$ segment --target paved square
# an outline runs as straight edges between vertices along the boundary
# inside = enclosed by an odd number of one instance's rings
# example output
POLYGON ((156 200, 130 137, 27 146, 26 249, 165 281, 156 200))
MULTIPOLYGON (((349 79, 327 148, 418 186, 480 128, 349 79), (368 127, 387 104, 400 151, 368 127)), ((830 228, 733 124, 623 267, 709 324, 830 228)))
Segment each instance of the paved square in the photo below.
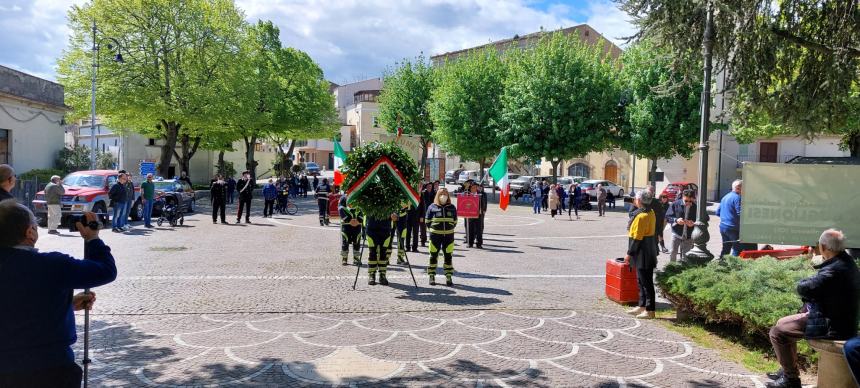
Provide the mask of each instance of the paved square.
MULTIPOLYGON (((338 226, 318 227, 314 202, 302 199, 298 216, 255 217, 250 225, 212 225, 205 199, 198 204, 199 213, 186 218, 185 227, 146 229, 138 227, 128 234, 101 233, 116 257, 120 275, 116 282, 96 290, 99 299, 93 317, 91 383, 95 386, 444 386, 610 387, 761 386, 762 378, 653 323, 626 317, 623 309, 603 297, 605 259, 624 255, 626 215, 620 208, 604 217, 586 211, 579 221, 532 214, 530 207, 516 206, 503 213, 492 207, 488 217, 483 250, 464 248, 460 233, 454 259, 455 287, 429 286, 424 271, 428 262, 426 247, 409 255, 419 287, 415 288, 406 267, 390 265, 390 286, 366 286, 366 269, 362 267, 356 292, 351 289, 356 267, 340 265, 338 226)), ((65 231, 64 237, 42 234, 38 246, 42 251, 60 249, 82 255, 82 241, 65 231)), ((255 216, 263 206, 255 202, 255 216)))

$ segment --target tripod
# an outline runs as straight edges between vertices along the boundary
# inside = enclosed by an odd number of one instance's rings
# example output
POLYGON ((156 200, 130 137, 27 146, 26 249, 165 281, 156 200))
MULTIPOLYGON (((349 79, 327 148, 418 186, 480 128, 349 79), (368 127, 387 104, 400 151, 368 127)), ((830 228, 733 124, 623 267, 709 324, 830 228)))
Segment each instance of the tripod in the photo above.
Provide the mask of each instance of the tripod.
POLYGON ((359 254, 356 273, 354 283, 352 289, 355 290, 356 288, 358 278, 360 273, 361 267, 361 260, 365 246, 366 240, 366 231, 364 227, 362 227, 362 237, 360 254, 359 254))

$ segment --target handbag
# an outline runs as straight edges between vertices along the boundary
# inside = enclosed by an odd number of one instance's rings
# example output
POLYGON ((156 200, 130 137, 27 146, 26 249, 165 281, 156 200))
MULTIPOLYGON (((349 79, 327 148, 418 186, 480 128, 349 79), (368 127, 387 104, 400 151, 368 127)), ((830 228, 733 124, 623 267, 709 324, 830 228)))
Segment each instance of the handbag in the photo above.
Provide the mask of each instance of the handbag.
POLYGON ((815 303, 808 303, 807 306, 808 311, 807 316, 807 321, 804 335, 806 339, 815 339, 828 338, 830 333, 830 319, 823 314, 815 303))

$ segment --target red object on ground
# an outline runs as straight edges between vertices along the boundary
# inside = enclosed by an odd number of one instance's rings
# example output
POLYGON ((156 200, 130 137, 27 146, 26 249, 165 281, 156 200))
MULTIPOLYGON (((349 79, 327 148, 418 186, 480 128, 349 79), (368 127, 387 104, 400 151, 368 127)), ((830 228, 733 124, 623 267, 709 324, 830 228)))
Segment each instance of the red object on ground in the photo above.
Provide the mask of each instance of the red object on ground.
POLYGON ((606 280, 605 291, 608 298, 618 303, 623 304, 637 303, 639 299, 639 291, 636 270, 629 265, 615 259, 608 259, 606 263, 606 280))
POLYGON ((462 193, 457 195, 457 201, 456 205, 458 218, 462 218, 466 219, 471 218, 479 218, 480 200, 480 196, 476 194, 470 194, 462 193))
POLYGON ((341 194, 333 193, 328 196, 329 201, 328 202, 328 207, 329 217, 334 218, 340 218, 338 209, 339 201, 341 197, 341 194))
POLYGON ((770 256, 779 259, 786 259, 809 253, 809 247, 802 247, 800 248, 765 250, 752 250, 742 251, 739 256, 741 259, 755 259, 766 256, 770 256))

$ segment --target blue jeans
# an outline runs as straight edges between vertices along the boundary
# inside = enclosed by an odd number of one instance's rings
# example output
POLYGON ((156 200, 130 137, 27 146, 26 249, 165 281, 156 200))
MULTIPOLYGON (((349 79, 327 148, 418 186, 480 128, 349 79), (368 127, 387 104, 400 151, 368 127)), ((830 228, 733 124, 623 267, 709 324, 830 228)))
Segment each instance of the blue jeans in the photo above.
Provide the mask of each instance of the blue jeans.
POLYGON ((856 382, 860 385, 860 337, 854 337, 845 342, 843 350, 847 362, 856 382))
POLYGON ((125 216, 123 220, 123 224, 125 225, 129 223, 131 213, 132 205, 134 204, 134 200, 131 200, 126 202, 126 209, 125 216))
POLYGON ((734 256, 738 256, 742 250, 754 250, 758 247, 756 244, 747 244, 739 242, 739 229, 730 228, 720 225, 720 232, 723 244, 721 250, 720 257, 724 256, 730 253, 734 256))
POLYGON ((151 217, 154 200, 152 199, 146 199, 144 203, 143 204, 143 217, 145 226, 150 226, 151 224, 151 217))
POLYGON ((127 216, 127 202, 115 202, 113 209, 113 215, 112 228, 118 228, 124 226, 127 216))
POLYGON ((540 214, 541 210, 541 200, 539 199, 533 201, 533 212, 537 214, 540 214))

